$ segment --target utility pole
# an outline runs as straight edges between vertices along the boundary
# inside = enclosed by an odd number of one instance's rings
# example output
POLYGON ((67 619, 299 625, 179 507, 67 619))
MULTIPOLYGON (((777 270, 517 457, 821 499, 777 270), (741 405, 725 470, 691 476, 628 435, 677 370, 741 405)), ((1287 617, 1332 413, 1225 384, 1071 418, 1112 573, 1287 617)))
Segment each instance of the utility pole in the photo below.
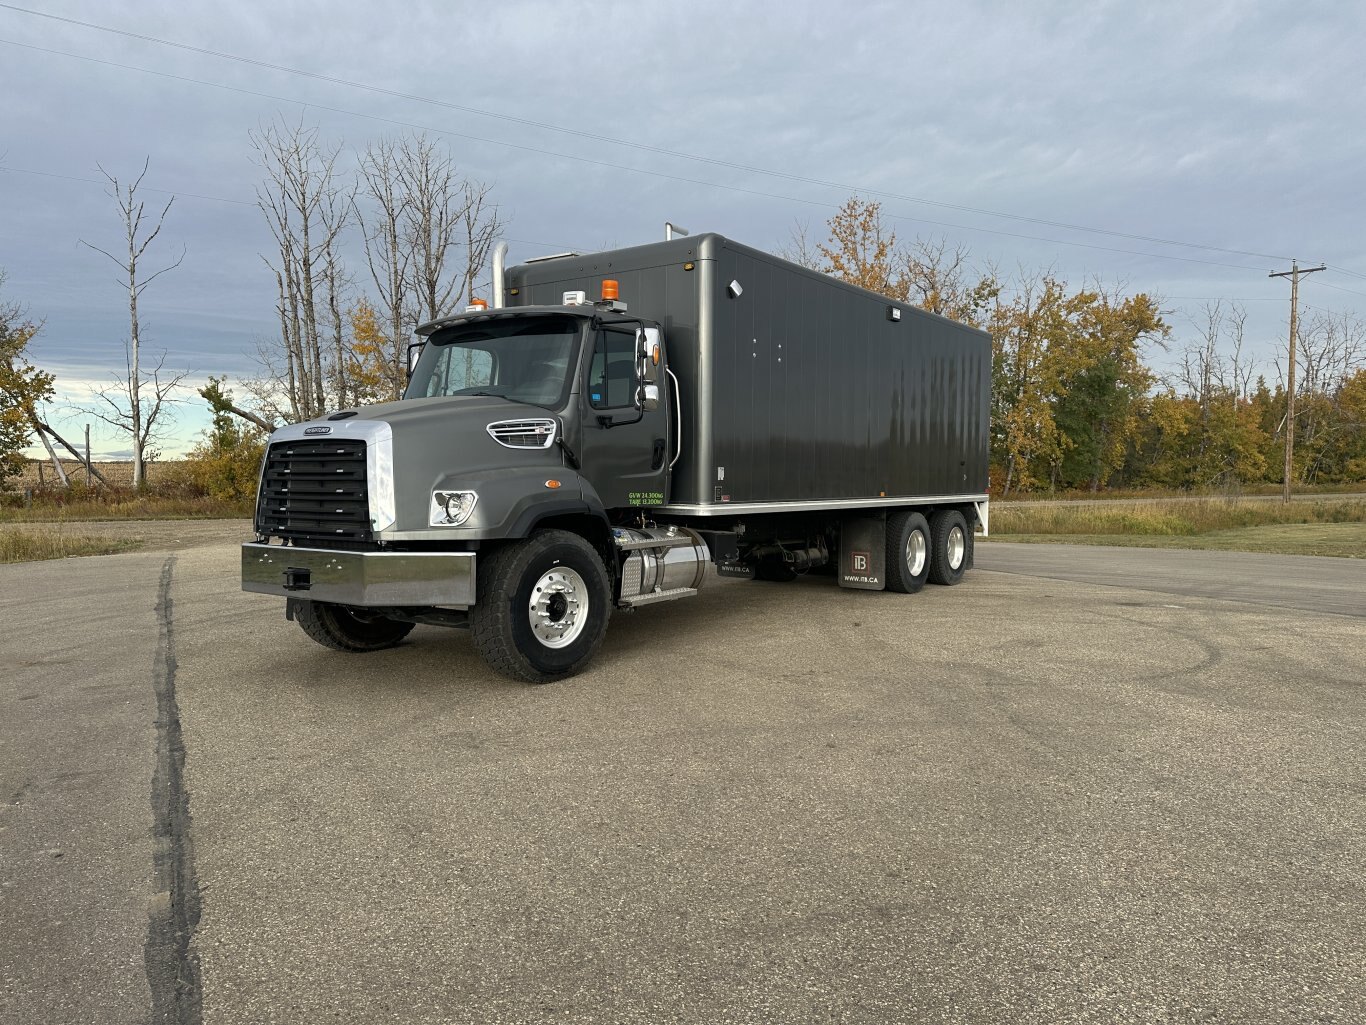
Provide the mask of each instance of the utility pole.
POLYGON ((1298 325, 1298 284, 1299 276, 1325 270, 1325 265, 1302 269, 1298 267, 1297 261, 1292 260, 1292 270, 1270 273, 1268 277, 1289 277, 1291 281, 1291 305, 1287 375, 1287 404, 1283 483, 1283 503, 1289 503, 1291 499, 1293 460, 1295 402, 1296 349, 1298 325))

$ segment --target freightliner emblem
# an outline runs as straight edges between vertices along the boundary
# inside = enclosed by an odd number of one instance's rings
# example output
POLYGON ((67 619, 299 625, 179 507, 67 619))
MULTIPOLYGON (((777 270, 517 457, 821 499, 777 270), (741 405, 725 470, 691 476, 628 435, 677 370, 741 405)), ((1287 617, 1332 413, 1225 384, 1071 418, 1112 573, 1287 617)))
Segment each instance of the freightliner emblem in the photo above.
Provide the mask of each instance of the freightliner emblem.
POLYGON ((332 429, 330 426, 315 426, 306 428, 304 432, 305 435, 318 435, 329 434, 332 429))

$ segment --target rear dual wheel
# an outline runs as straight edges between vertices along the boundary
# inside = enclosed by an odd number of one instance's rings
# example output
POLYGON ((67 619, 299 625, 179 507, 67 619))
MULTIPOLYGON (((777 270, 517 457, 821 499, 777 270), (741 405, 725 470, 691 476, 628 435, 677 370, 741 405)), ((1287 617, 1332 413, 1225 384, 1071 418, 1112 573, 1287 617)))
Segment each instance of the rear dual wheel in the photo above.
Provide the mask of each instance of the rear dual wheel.
POLYGON ((972 536, 964 515, 957 509, 938 509, 927 518, 919 512, 903 510, 889 514, 886 533, 886 585, 888 590, 903 593, 916 593, 928 582, 943 585, 957 584, 963 576, 971 557, 972 536))
POLYGON ((901 510, 888 515, 886 534, 885 571, 887 590, 908 594, 919 592, 926 583, 930 570, 931 530, 926 518, 917 511, 901 510))
POLYGON ((929 566, 929 579, 932 583, 944 585, 955 585, 962 579, 971 555, 972 537, 965 518, 961 512, 955 509, 939 509, 932 514, 930 520, 931 554, 929 566))

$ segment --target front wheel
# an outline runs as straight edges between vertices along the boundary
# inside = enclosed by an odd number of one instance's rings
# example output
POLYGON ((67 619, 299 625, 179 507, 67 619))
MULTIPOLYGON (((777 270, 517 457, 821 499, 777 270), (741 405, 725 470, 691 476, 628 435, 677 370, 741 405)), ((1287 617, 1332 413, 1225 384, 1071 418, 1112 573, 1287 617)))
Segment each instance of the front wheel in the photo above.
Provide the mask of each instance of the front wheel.
POLYGON ((290 599, 293 603, 293 616, 307 635, 319 643, 335 650, 354 652, 367 652, 395 646, 414 629, 414 624, 390 619, 337 604, 290 599))
POLYGON ((944 585, 957 584, 962 578, 967 565, 969 549, 972 542, 963 513, 953 509, 940 509, 933 514, 930 521, 932 546, 929 579, 932 583, 944 585))
POLYGON ((599 553, 583 538, 567 531, 545 530, 495 551, 478 569, 478 601, 468 615, 475 648, 490 666, 501 673, 526 682, 547 683, 574 674, 593 656, 604 638, 611 607, 610 583, 599 553))

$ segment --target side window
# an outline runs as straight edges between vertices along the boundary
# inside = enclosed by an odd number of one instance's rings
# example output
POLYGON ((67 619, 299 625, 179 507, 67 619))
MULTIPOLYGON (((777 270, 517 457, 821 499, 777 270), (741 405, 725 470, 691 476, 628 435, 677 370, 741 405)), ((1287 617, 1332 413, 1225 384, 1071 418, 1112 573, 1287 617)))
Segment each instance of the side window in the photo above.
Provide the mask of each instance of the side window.
POLYGON ((598 333, 589 375, 589 400, 592 407, 598 409, 632 407, 637 389, 636 340, 635 331, 603 330, 598 333))

